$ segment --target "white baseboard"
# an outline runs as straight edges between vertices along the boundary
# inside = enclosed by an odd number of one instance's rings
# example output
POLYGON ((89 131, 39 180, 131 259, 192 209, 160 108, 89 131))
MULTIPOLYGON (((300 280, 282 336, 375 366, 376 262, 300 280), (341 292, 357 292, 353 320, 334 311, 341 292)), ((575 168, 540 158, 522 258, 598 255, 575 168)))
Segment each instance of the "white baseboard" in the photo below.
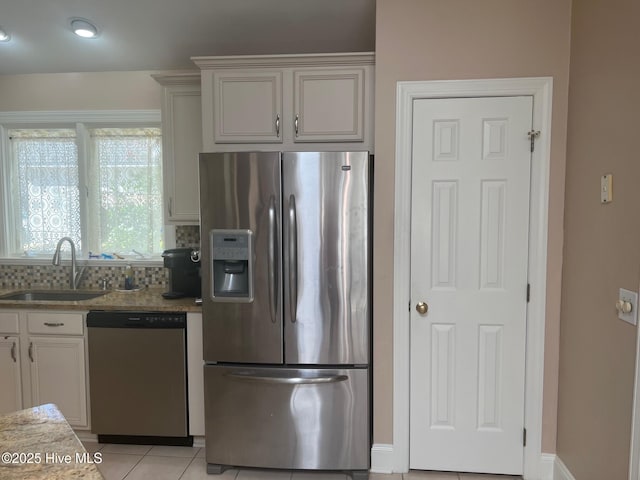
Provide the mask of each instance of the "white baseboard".
POLYGON ((393 472, 394 460, 394 456, 393 445, 387 444, 373 444, 371 451, 371 467, 370 471, 376 473, 386 473, 388 474, 393 472))
POLYGON ((193 439, 193 448, 198 447, 202 448, 205 447, 205 437, 203 436, 194 436, 193 439))
POLYGON ((576 480, 573 475, 560 458, 556 456, 555 463, 553 480, 576 480))
POLYGON ((74 432, 78 438, 81 442, 98 442, 97 435, 93 434, 89 431, 85 430, 74 430, 74 432))
MULTIPOLYGON (((540 458, 539 473, 537 480, 576 480, 569 470, 558 456, 554 454, 543 453, 540 458)), ((370 471, 374 473, 383 473, 388 474, 394 472, 394 447, 390 444, 374 444, 371 450, 371 467, 370 471)))
POLYGON ((555 467, 556 455, 552 454, 542 453, 540 459, 539 470, 539 480, 554 480, 554 471, 555 467))

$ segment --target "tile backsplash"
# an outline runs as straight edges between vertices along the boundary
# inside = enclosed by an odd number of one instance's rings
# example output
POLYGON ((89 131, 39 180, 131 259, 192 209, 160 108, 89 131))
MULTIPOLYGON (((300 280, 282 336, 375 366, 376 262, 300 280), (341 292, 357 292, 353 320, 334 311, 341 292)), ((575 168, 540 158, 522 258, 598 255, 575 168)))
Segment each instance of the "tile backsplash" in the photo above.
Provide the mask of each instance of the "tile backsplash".
MULTIPOLYGON (((40 288, 60 288, 65 289, 69 287, 70 266, 36 265, 0 265, 0 288, 9 289, 40 288)), ((124 288, 124 265, 119 265, 91 266, 87 267, 79 288, 84 289, 101 289, 104 278, 107 282, 107 289, 124 288)), ((168 284, 168 270, 161 266, 155 267, 134 266, 134 284, 141 287, 151 287, 166 288, 168 284)), ((176 226, 176 247, 190 247, 199 248, 200 242, 199 226, 176 226)))
POLYGON ((176 226, 176 247, 191 247, 199 249, 200 247, 200 229, 199 225, 187 225, 183 226, 176 226))
MULTIPOLYGON (((69 288, 70 266, 36 265, 0 265, 0 288, 56 288, 65 289, 69 288)), ((123 288, 125 264, 104 266, 88 266, 79 285, 79 289, 98 289, 102 288, 103 279, 107 279, 107 288, 123 288)), ((133 267, 134 275, 134 283, 139 286, 160 287, 166 287, 168 280, 168 273, 164 267, 137 267, 133 267)))

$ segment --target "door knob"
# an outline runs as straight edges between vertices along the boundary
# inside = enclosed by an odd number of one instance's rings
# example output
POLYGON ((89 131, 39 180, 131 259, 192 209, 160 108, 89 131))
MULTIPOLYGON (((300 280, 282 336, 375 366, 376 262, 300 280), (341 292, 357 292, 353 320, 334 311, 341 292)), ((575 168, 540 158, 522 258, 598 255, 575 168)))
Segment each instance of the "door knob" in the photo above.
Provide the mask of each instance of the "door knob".
POLYGON ((418 302, 416 305, 416 310, 419 314, 424 315, 426 314, 428 310, 428 306, 427 303, 423 302, 418 302))

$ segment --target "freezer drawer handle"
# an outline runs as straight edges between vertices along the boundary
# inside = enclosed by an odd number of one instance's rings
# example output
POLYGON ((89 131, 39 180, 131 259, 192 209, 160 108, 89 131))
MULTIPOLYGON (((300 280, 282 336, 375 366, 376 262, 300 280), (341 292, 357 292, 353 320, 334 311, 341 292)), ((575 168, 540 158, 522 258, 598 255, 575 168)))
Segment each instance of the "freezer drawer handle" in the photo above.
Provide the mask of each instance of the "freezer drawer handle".
POLYGON ((276 213, 274 196, 271 196, 269 206, 269 254, 268 264, 269 286, 269 299, 271 319, 272 323, 276 323, 277 295, 277 284, 278 280, 276 276, 276 249, 277 245, 276 234, 276 213))
POLYGON ((344 375, 333 375, 317 377, 280 377, 256 375, 241 373, 228 373, 226 376, 245 381, 275 384, 302 385, 305 384, 321 384, 336 383, 348 380, 348 376, 344 375))

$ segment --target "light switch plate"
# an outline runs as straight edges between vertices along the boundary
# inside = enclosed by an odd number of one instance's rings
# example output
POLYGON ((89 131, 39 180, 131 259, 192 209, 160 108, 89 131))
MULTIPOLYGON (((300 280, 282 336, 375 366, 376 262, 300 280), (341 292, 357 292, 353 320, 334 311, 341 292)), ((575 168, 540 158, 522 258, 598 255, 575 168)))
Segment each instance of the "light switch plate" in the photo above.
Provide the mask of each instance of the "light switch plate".
POLYGON ((618 311, 618 318, 629 323, 633 325, 637 325, 638 312, 638 293, 634 292, 621 288, 620 287, 618 301, 616 307, 618 311), (625 313, 622 307, 627 301, 631 308, 629 312, 625 313))

